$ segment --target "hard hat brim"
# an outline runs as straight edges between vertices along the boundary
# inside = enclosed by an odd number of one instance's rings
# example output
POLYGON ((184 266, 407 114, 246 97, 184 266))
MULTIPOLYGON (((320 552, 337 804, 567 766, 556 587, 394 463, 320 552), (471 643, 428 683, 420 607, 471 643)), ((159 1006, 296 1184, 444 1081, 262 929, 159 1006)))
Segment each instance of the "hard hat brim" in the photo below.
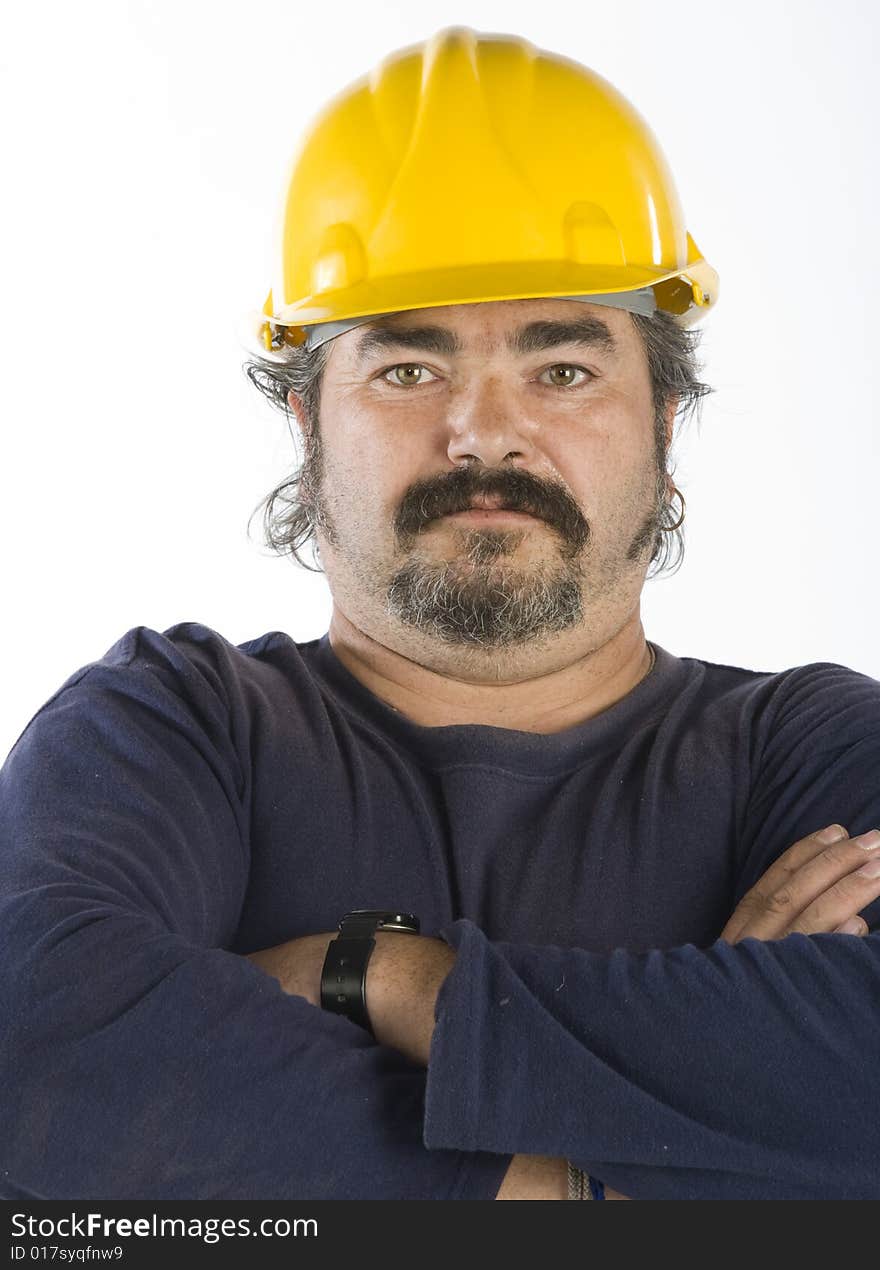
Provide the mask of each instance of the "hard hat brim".
POLYGON ((658 306, 683 319, 693 307, 694 322, 717 298, 717 275, 704 260, 690 262, 686 270, 667 271, 636 266, 614 267, 590 265, 585 267, 566 260, 553 262, 504 262, 369 279, 340 291, 305 297, 296 303, 280 307, 274 314, 267 314, 276 325, 299 326, 354 318, 371 314, 505 300, 610 294, 654 287, 658 306))

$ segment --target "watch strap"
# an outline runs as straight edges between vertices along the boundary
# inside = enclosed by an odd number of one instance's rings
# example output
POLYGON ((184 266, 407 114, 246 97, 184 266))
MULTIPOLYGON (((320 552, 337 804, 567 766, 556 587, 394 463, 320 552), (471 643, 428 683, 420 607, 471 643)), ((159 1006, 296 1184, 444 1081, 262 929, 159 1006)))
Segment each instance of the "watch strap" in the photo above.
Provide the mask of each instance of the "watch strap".
POLYGON ((420 928, 419 919, 412 914, 381 910, 352 910, 339 921, 339 935, 329 944, 321 975, 321 1005, 323 1009, 344 1015, 368 1031, 372 1031, 366 1004, 366 970, 375 945, 374 933, 378 929, 418 934, 420 928))
POLYGON ((367 966, 375 945, 375 940, 372 935, 358 934, 353 937, 340 935, 329 944, 324 963, 321 980, 321 1004, 323 1009, 344 1015, 368 1030, 372 1030, 367 1013, 365 987, 367 966))

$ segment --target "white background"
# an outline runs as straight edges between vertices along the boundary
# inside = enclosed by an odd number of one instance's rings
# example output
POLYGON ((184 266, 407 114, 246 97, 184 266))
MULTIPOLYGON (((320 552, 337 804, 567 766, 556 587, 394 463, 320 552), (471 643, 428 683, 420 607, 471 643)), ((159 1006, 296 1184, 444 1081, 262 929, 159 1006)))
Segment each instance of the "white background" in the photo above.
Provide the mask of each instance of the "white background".
POLYGON ((704 322, 704 377, 716 388, 678 450, 677 478, 688 500, 686 560, 679 574, 647 583, 642 601, 646 636, 676 654, 771 671, 815 660, 840 662, 880 679, 878 626, 877 259, 878 6, 862 0, 817 3, 620 0, 607 4, 549 0, 276 3, 122 0, 74 3, 23 4, 3 22, 0 115, 4 122, 2 224, 2 587, 0 756, 5 755, 33 713, 76 668, 99 658, 128 628, 202 621, 236 644, 277 628, 302 641, 325 632, 331 607, 326 581, 268 552, 254 507, 290 470, 295 457, 284 420, 245 382, 237 324, 265 300, 281 186, 301 130, 324 101, 392 51, 454 23, 518 36, 581 61, 609 79, 645 116, 669 157, 693 237, 721 277, 721 300, 704 322))

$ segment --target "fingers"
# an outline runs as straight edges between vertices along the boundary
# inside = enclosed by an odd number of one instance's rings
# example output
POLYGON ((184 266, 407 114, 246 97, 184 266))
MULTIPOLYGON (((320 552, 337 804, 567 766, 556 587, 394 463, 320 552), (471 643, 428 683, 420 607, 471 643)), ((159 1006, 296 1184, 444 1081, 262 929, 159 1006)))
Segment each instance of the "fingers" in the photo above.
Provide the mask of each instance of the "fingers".
MULTIPOLYGON (((784 933, 801 933, 808 934, 837 931, 840 926, 857 917, 860 911, 880 895, 880 852, 876 847, 869 849, 868 859, 855 860, 850 872, 831 885, 790 922, 784 933)), ((849 930, 841 933, 862 933, 849 930)))
POLYGON ((859 916, 849 918, 835 929, 835 933, 841 933, 862 936, 868 933, 868 927, 866 922, 859 916))
POLYGON ((783 887, 804 865, 824 853, 833 844, 849 840, 848 830, 839 824, 833 824, 800 840, 781 854, 752 889, 769 895, 783 887))
POLYGON ((848 831, 840 824, 833 824, 800 840, 781 854, 778 858, 739 902, 720 937, 730 942, 735 942, 743 936, 744 929, 765 914, 776 893, 785 894, 784 888, 792 880, 803 865, 827 849, 828 845, 839 840, 848 839, 848 831))
MULTIPOLYGON (((733 944, 742 938, 777 939, 794 932, 809 934, 836 931, 880 895, 880 832, 875 830, 850 840, 843 826, 831 826, 801 840, 781 855, 740 902, 720 937, 733 944), (837 833, 838 841, 829 842, 837 833)), ((849 928, 841 933, 865 934, 868 927, 862 922, 858 930, 849 928)))

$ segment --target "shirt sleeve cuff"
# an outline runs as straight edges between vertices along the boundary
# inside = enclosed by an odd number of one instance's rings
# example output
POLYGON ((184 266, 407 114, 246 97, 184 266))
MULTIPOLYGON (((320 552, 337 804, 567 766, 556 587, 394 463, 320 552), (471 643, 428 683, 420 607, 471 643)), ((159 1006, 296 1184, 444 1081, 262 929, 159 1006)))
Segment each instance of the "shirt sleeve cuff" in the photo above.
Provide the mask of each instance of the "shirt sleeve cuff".
MULTIPOLYGON (((435 1026, 430 1050, 425 1101, 424 1138, 425 1147, 479 1151, 481 1091, 485 1080, 492 1077, 484 1056, 501 1040, 500 1015, 510 1005, 513 996, 504 983, 513 973, 502 958, 493 955, 489 940, 472 921, 463 918, 442 930, 439 935, 458 952, 455 963, 440 989, 435 1008, 435 1026)), ((508 1108, 514 1125, 516 1118, 515 1107, 508 1108)), ((501 1091, 494 1091, 496 1105, 501 1091)))

